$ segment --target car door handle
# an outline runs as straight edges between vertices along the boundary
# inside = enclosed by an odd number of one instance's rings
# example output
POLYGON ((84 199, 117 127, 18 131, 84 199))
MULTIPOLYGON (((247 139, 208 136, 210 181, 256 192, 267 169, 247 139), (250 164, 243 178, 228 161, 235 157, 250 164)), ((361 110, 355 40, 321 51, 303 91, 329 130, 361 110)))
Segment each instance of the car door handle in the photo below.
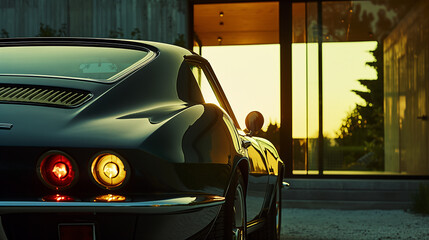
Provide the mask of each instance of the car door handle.
POLYGON ((417 119, 420 119, 425 121, 429 119, 428 118, 427 115, 420 115, 422 116, 417 116, 417 119))

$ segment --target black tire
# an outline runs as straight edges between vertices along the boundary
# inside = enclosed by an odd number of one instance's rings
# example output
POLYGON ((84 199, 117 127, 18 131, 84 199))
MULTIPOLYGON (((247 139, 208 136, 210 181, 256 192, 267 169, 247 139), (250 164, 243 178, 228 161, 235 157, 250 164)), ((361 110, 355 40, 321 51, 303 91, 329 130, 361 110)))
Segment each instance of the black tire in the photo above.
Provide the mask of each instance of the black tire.
POLYGON ((243 240, 247 238, 246 236, 247 232, 246 227, 246 203, 245 186, 241 172, 237 171, 230 187, 227 194, 225 203, 222 207, 215 223, 213 227, 211 232, 207 238, 211 240, 213 239, 218 240, 222 239, 229 240, 243 240))
POLYGON ((268 226, 268 233, 269 239, 275 240, 279 240, 280 238, 281 229, 282 209, 282 204, 281 183, 280 183, 278 184, 277 184, 275 196, 273 200, 271 208, 267 219, 269 223, 268 226))
POLYGON ((271 206, 268 212, 266 217, 264 226, 255 233, 251 235, 251 239, 264 240, 280 240, 281 220, 281 185, 278 183, 276 186, 273 200, 272 201, 271 206))

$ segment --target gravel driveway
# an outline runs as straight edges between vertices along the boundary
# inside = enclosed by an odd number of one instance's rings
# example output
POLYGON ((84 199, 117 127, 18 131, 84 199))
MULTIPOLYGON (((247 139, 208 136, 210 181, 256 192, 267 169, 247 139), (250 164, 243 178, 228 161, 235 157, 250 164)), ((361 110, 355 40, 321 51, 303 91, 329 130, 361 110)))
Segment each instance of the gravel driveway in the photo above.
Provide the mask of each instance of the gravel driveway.
POLYGON ((289 240, 319 240, 326 239, 333 240, 337 239, 339 240, 380 239, 414 239, 418 240, 429 239, 429 216, 416 215, 402 210, 338 210, 316 209, 303 209, 283 208, 282 219, 282 239, 289 240))

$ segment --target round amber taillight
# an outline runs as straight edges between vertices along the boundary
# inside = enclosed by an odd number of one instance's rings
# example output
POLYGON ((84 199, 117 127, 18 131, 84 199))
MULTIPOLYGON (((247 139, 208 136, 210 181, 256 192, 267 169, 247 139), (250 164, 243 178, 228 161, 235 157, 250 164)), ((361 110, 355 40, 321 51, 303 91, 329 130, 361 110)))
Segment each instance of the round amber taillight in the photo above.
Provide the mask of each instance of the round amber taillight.
POLYGON ((95 157, 92 163, 91 168, 91 172, 93 177, 98 184, 105 188, 109 189, 113 189, 121 186, 124 182, 127 176, 127 170, 125 161, 118 156, 112 153, 101 153, 95 157))
POLYGON ((38 167, 38 171, 41 177, 43 182, 48 186, 54 189, 59 190, 66 188, 72 185, 76 178, 77 173, 77 169, 76 164, 72 161, 70 157, 65 154, 61 152, 49 152, 43 156, 39 162, 38 167))

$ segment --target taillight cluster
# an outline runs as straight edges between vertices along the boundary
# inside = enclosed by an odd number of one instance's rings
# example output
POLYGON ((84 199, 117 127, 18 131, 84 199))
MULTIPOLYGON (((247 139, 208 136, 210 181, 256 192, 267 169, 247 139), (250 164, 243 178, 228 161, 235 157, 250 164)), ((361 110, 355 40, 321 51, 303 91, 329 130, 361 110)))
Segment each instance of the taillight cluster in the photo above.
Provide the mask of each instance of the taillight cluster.
MULTIPOLYGON (((49 151, 40 158, 37 167, 37 171, 43 183, 49 187, 56 190, 63 190, 69 188, 77 181, 79 171, 76 163, 70 156, 63 152, 59 151, 49 151)), ((123 158, 112 152, 103 152, 96 155, 92 159, 90 170, 93 180, 102 188, 111 190, 121 187, 126 181, 129 175, 127 172, 129 168, 127 163, 123 158)), ((49 201, 73 201, 73 198, 57 194, 44 197, 43 199, 49 201)), ((94 201, 122 201, 123 196, 118 196, 109 194, 95 198, 94 201)))
POLYGON ((62 152, 56 151, 52 151, 44 155, 39 161, 38 167, 39 171, 38 172, 43 180, 44 183, 49 187, 57 190, 61 190, 69 187, 76 182, 78 173, 76 163, 69 156, 62 152))
POLYGON ((114 189, 119 187, 123 184, 126 179, 127 175, 127 169, 125 166, 126 162, 118 156, 114 154, 110 153, 102 153, 97 156, 94 159, 91 166, 91 172, 93 177, 98 184, 104 188, 109 189, 114 189))

